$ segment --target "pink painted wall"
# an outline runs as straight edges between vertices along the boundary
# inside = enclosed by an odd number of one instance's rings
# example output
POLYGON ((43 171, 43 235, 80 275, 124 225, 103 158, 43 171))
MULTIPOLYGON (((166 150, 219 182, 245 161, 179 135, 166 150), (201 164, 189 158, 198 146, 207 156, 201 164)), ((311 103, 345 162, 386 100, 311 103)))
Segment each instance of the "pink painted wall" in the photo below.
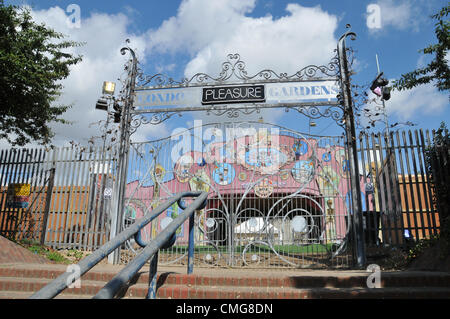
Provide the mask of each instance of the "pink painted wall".
MULTIPOLYGON (((291 136, 275 135, 268 139, 260 141, 248 137, 236 139, 234 147, 235 153, 235 158, 226 157, 221 159, 219 155, 225 144, 219 143, 213 144, 209 151, 204 153, 194 151, 183 155, 190 155, 194 162, 187 166, 187 174, 190 178, 203 169, 210 180, 209 194, 211 199, 217 196, 216 190, 222 195, 231 194, 243 194, 250 183, 267 177, 268 187, 273 189, 273 194, 291 194, 301 189, 301 193, 321 197, 321 204, 326 214, 331 207, 335 214, 334 222, 337 238, 345 237, 346 227, 345 216, 347 215, 346 198, 349 188, 349 181, 346 170, 348 166, 345 157, 345 149, 341 146, 319 147, 316 139, 300 140, 291 136), (270 166, 256 168, 245 161, 244 154, 252 150, 255 155, 259 150, 266 153, 279 151, 285 160, 279 167, 270 166), (303 184, 294 178, 293 169, 299 163, 306 163, 312 160, 316 175, 310 182, 303 184), (223 169, 217 169, 223 165, 231 165, 232 169, 228 171, 228 175, 224 175, 225 185, 220 185, 219 173, 223 169), (295 148, 295 144, 301 141, 306 142, 309 148, 295 148), (277 172, 273 175, 260 175, 261 170, 277 172), (330 198, 333 206, 329 207, 326 203, 330 198), (246 174, 246 179, 240 178, 240 174, 246 174), (333 184, 327 183, 326 175, 333 184), (206 161, 206 165, 201 165, 202 159, 206 161), (255 145, 246 149, 246 145, 255 145), (230 173, 234 168, 234 174, 230 173)), ((137 219, 143 215, 145 207, 157 206, 158 200, 153 201, 154 197, 159 197, 161 202, 175 193, 193 190, 188 178, 184 179, 179 159, 175 167, 163 167, 166 171, 165 182, 156 191, 153 185, 138 188, 138 181, 132 182, 127 185, 126 196, 135 199, 129 204, 136 212, 137 219)), ((179 241, 187 240, 187 222, 179 234, 179 241)), ((159 220, 170 214, 180 210, 175 206, 170 212, 161 214, 159 220)), ((361 189, 364 190, 364 180, 361 178, 361 189)), ((254 187, 249 194, 255 195, 254 187)), ((152 231, 159 231, 159 226, 152 231)), ((146 231, 151 232, 149 226, 146 231)))

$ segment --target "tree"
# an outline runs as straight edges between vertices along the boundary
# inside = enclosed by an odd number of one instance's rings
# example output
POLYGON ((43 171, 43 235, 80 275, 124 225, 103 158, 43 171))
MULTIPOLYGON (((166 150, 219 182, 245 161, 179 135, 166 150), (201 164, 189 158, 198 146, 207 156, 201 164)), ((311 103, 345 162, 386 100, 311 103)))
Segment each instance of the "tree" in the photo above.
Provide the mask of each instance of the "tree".
POLYGON ((71 105, 54 105, 61 93, 62 87, 61 80, 67 78, 70 72, 70 66, 75 65, 83 58, 63 51, 83 44, 75 42, 64 40, 65 36, 41 24, 34 22, 28 9, 10 5, 5 5, 3 0, 0 1, 0 138, 4 138, 13 146, 22 146, 32 141, 42 144, 48 144, 54 134, 49 126, 50 122, 69 123, 60 117, 71 105))
POLYGON ((434 59, 426 66, 402 75, 400 79, 395 82, 394 87, 399 90, 410 89, 420 85, 436 81, 436 86, 439 91, 445 91, 450 89, 450 66, 447 60, 450 53, 450 21, 446 17, 448 16, 450 9, 450 4, 440 10, 440 12, 430 17, 437 20, 435 27, 435 32, 438 42, 437 44, 431 45, 418 52, 423 52, 425 54, 435 54, 434 59))

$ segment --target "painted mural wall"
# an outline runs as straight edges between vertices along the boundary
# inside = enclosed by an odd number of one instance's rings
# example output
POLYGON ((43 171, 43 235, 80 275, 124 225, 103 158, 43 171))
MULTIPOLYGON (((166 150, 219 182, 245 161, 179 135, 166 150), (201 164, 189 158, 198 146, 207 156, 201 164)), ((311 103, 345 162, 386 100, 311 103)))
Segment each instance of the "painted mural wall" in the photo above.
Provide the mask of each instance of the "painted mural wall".
MULTIPOLYGON (((319 139, 269 134, 265 131, 259 131, 257 135, 237 137, 231 141, 211 143, 202 149, 183 153, 169 167, 158 161, 158 153, 153 154, 151 173, 152 184, 143 186, 138 180, 128 183, 126 195, 130 200, 127 210, 127 216, 132 219, 139 218, 175 193, 194 190, 208 191, 211 199, 205 212, 199 214, 199 227, 207 227, 209 222, 208 209, 218 204, 216 199, 232 197, 241 199, 252 198, 263 200, 276 196, 307 197, 316 204, 318 210, 322 217, 320 226, 323 231, 322 238, 325 242, 344 239, 347 229, 346 217, 349 213, 349 164, 343 146, 324 143, 319 139)), ((153 236, 161 229, 161 221, 168 218, 175 218, 180 212, 179 205, 175 204, 158 218, 159 222, 147 227, 145 234, 153 236)), ((177 231, 178 243, 187 242, 187 222, 177 231)), ((198 240, 207 240, 206 232, 198 231, 198 240)), ((265 214, 275 216, 277 212, 267 207, 265 214)), ((364 192, 365 180, 361 177, 361 188, 364 192)), ((238 211, 228 212, 238 214, 238 211)))

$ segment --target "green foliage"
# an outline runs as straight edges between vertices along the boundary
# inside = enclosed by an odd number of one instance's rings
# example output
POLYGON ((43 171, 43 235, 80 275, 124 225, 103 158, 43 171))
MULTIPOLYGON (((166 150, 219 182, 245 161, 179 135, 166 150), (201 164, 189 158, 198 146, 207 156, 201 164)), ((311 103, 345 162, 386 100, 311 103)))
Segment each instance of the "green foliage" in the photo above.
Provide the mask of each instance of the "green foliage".
POLYGON ((30 251, 35 254, 39 255, 57 263, 70 264, 71 262, 61 254, 57 251, 51 249, 47 247, 40 245, 38 242, 30 240, 21 240, 17 242, 17 243, 30 251))
POLYGON ((450 253, 450 188, 449 184, 450 180, 450 134, 444 122, 442 122, 440 128, 435 132, 433 140, 433 145, 427 150, 425 155, 427 167, 433 187, 434 196, 433 200, 439 214, 440 220, 440 235, 443 245, 442 249, 447 251, 447 254, 450 253))
POLYGON ((435 32, 438 43, 429 46, 419 52, 430 55, 436 54, 435 55, 434 59, 426 66, 405 74, 401 76, 400 80, 395 81, 394 87, 399 90, 410 89, 420 85, 436 81, 436 86, 439 91, 445 91, 450 89, 450 66, 446 60, 446 55, 450 50, 450 21, 446 17, 448 16, 450 9, 450 5, 445 6, 440 12, 432 16, 432 18, 437 20, 435 27, 435 32))
POLYGON ((81 56, 74 56, 67 51, 82 44, 71 41, 65 41, 63 35, 47 27, 43 24, 39 25, 33 21, 29 10, 15 6, 6 5, 0 0, 0 68, 1 72, 0 81, 0 138, 7 139, 10 144, 22 146, 32 141, 37 141, 43 144, 48 144, 54 135, 49 126, 50 122, 68 123, 60 117, 70 106, 66 105, 54 105, 60 95, 63 87, 61 81, 69 76, 71 66, 81 61, 81 56))
POLYGON ((83 257, 83 253, 81 251, 75 250, 72 249, 67 252, 67 256, 70 257, 72 257, 77 261, 81 260, 83 257))
POLYGON ((46 253, 46 257, 50 260, 55 262, 58 263, 70 264, 70 261, 69 261, 62 255, 56 251, 49 251, 46 253))
POLYGON ((422 239, 416 242, 415 245, 408 250, 407 262, 411 262, 412 261, 418 257, 426 250, 431 247, 435 246, 438 242, 439 240, 439 236, 432 236, 431 238, 427 239, 422 239))

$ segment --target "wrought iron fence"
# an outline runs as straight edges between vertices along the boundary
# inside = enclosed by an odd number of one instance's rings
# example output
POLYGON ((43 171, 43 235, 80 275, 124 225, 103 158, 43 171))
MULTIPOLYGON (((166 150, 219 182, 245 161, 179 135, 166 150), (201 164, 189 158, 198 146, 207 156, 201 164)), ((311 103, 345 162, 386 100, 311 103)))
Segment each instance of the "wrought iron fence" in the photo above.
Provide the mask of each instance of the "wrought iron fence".
POLYGON ((106 150, 100 147, 83 148, 79 147, 70 147, 66 148, 38 149, 13 149, 1 151, 0 156, 1 192, 0 197, 1 208, 0 217, 0 234, 13 240, 25 240, 37 241, 56 249, 74 249, 91 250, 100 246, 109 239, 109 207, 111 199, 115 166, 115 149, 106 150))
POLYGON ((439 214, 433 201, 433 191, 425 158, 425 151, 431 146, 430 131, 415 130, 411 131, 393 132, 388 135, 382 134, 372 134, 360 135, 359 139, 360 173, 365 181, 365 193, 363 199, 363 209, 365 217, 365 242, 369 246, 404 245, 409 241, 415 241, 438 234, 440 225, 439 214))
MULTIPOLYGON (((172 137, 150 142, 131 144, 123 226, 129 225, 172 195, 184 191, 209 191, 208 206, 195 214, 196 232, 195 262, 197 266, 270 267, 347 267, 353 262, 351 227, 352 219, 348 164, 343 138, 311 136, 280 127, 259 123, 212 124, 184 131, 172 137), (257 128, 256 135, 246 134, 220 139, 220 134, 237 125, 242 129, 249 129, 249 124, 257 128), (277 152, 279 166, 271 167, 270 159, 277 152), (186 140, 193 146, 187 149, 186 140)), ((117 149, 72 147, 48 149, 12 149, 0 151, 0 234, 11 239, 42 241, 53 249, 95 250, 108 240, 111 223, 111 204, 115 185, 117 149)), ((357 141, 363 205, 365 242, 368 247, 398 246, 438 234, 440 226, 439 213, 433 201, 434 196, 424 152, 432 143, 429 131, 392 132, 388 137, 381 134, 361 134, 357 141)), ((177 229, 177 243, 170 249, 161 251, 159 258, 162 264, 185 264, 187 260, 187 224, 177 229)), ((144 240, 150 240, 156 233, 181 212, 182 208, 175 204, 164 214, 145 228, 142 234, 144 240)), ((122 262, 126 262, 140 250, 131 239, 122 252, 122 262)))

